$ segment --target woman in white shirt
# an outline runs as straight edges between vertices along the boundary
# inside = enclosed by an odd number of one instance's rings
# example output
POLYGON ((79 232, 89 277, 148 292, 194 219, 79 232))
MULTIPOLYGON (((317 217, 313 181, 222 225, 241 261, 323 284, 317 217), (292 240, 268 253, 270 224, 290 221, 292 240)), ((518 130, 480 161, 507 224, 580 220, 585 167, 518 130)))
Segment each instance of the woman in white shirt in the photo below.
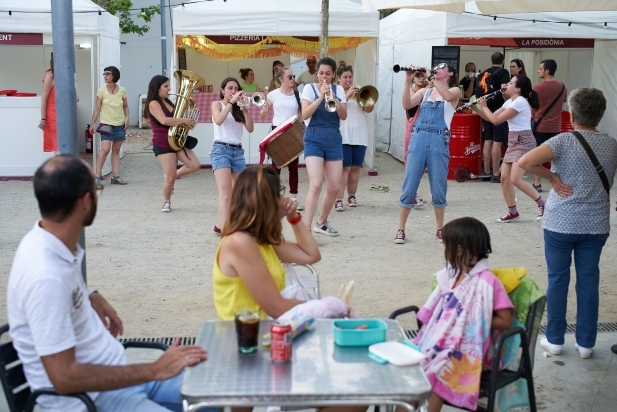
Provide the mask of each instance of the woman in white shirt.
POLYGON ((343 149, 343 168, 341 181, 334 208, 335 211, 343 211, 343 197, 346 188, 348 196, 347 201, 349 207, 357 207, 356 195, 360 174, 368 142, 368 127, 364 113, 369 113, 373 111, 374 107, 364 108, 359 105, 356 100, 357 89, 353 87, 353 70, 351 65, 341 65, 337 72, 339 83, 343 88, 347 102, 347 119, 340 121, 340 128, 342 137, 343 149))
POLYGON ((531 116, 531 108, 537 110, 539 106, 538 94, 532 89, 530 78, 522 75, 513 76, 504 93, 509 98, 502 107, 493 113, 489 109, 485 98, 478 99, 482 109, 481 111, 476 106, 472 109, 484 119, 496 125, 507 121, 509 130, 508 143, 508 148, 504 157, 501 172, 501 183, 503 195, 508 208, 508 213, 496 221, 502 223, 508 223, 519 218, 519 214, 517 210, 514 187, 516 187, 536 202, 538 209, 537 220, 541 220, 544 213, 544 200, 534 187, 522 178, 525 172, 517 163, 522 156, 536 147, 536 142, 530 126, 531 116))
MULTIPOLYGON (((262 117, 266 117, 271 106, 274 110, 271 131, 280 125, 293 116, 299 114, 300 107, 300 101, 298 92, 294 90, 295 82, 295 76, 291 69, 282 66, 276 69, 275 78, 279 85, 279 87, 273 90, 267 95, 265 103, 260 113, 262 117)), ((298 171, 299 157, 290 162, 287 166, 289 173, 289 189, 291 197, 299 211, 304 210, 297 201, 298 187, 298 171)), ((272 166, 280 177, 281 170, 272 162, 272 166)))
POLYGON ((221 101, 214 101, 211 106, 212 119, 214 130, 214 140, 210 158, 218 190, 218 208, 217 213, 218 221, 213 230, 215 234, 220 234, 226 219, 231 191, 238 175, 246 166, 242 144, 243 126, 251 134, 254 129, 254 124, 247 107, 239 107, 237 103, 243 92, 237 79, 229 77, 222 82, 220 92, 221 101))

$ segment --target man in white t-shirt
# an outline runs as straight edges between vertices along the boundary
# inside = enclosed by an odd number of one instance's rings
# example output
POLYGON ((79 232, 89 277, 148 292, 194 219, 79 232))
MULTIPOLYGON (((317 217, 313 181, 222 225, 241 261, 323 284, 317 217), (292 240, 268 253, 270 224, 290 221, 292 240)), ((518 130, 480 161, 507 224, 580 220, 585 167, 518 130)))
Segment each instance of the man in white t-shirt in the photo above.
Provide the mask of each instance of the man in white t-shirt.
MULTIPOLYGON (((99 411, 157 411, 182 410, 182 400, 179 392, 184 368, 206 360, 207 352, 198 346, 180 346, 177 340, 155 363, 126 365, 123 347, 114 337, 123 333, 123 325, 115 311, 99 293, 86 288, 81 269, 84 251, 77 243, 83 228, 91 225, 96 215, 98 191, 91 168, 81 159, 67 155, 60 155, 45 162, 35 173, 33 184, 42 218, 22 240, 17 250, 10 273, 7 294, 7 306, 11 337, 21 360, 26 377, 33 390, 51 386, 60 394, 87 392, 94 401, 99 411)), ((38 398, 42 411, 82 411, 85 405, 75 398, 45 396, 38 398)))
POLYGON ((306 85, 312 83, 317 83, 317 66, 316 68, 317 62, 316 57, 312 56, 307 58, 306 62, 308 69, 299 75, 296 81, 298 85, 302 84, 306 85))

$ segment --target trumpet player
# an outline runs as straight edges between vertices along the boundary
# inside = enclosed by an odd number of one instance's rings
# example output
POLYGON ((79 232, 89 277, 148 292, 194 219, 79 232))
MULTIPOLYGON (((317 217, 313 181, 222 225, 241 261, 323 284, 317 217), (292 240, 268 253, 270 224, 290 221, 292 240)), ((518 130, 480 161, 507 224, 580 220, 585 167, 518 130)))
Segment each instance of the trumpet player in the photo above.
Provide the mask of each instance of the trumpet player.
POLYGON ((364 113, 371 113, 374 109, 374 105, 366 108, 360 106, 356 100, 356 96, 359 88, 353 84, 353 70, 351 65, 341 65, 337 72, 339 85, 343 88, 347 102, 347 118, 340 121, 340 129, 342 137, 343 159, 343 168, 341 181, 334 207, 335 211, 343 211, 343 197, 346 188, 347 190, 347 203, 349 207, 356 207, 357 203, 356 196, 360 174, 360 170, 363 164, 364 159, 368 142, 368 127, 364 113))
POLYGON ((460 93, 455 69, 446 63, 440 63, 431 70, 433 77, 433 88, 422 88, 411 97, 412 72, 406 72, 406 78, 403 91, 404 108, 408 109, 420 105, 419 114, 413 126, 413 134, 407 155, 407 161, 404 180, 399 205, 399 225, 394 241, 397 245, 405 243, 405 225, 411 209, 414 205, 414 199, 425 169, 428 168, 429 179, 436 222, 436 239, 442 243, 441 232, 444 220, 446 203, 448 165, 450 158, 449 150, 450 124, 459 100, 460 93))
POLYGON ((220 234, 227 215, 228 207, 231 191, 239 173, 246 168, 242 139, 243 127, 251 134, 254 129, 254 124, 248 109, 249 105, 238 106, 239 100, 243 98, 243 92, 237 79, 229 77, 222 81, 220 92, 221 101, 214 101, 211 106, 212 119, 214 131, 214 140, 210 158, 218 190, 218 206, 217 213, 218 221, 213 230, 215 234, 220 234))
POLYGON ((330 58, 321 58, 317 65, 317 73, 318 83, 307 84, 302 93, 302 117, 307 124, 304 137, 304 156, 310 184, 305 203, 305 210, 304 223, 310 230, 317 206, 322 187, 323 178, 325 172, 326 192, 322 201, 321 212, 313 229, 315 232, 330 236, 338 236, 338 232, 328 223, 328 217, 338 193, 342 174, 343 162, 342 138, 340 130, 340 121, 347 119, 346 99, 342 87, 337 87, 334 83, 336 72, 336 62, 330 58))

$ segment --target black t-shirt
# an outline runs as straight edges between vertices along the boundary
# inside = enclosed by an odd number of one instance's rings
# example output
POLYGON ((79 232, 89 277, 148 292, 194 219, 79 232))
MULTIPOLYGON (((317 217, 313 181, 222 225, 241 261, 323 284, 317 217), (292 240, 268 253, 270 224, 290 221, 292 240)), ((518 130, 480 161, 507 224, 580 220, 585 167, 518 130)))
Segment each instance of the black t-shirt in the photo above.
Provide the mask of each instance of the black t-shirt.
POLYGON ((407 110, 407 115, 409 119, 413 118, 418 109, 420 105, 419 105, 407 110))
MULTIPOLYGON (((492 73, 489 79, 489 90, 486 94, 491 93, 500 89, 502 85, 509 83, 510 79, 510 75, 509 71, 497 66, 493 66, 485 71, 492 73)), ((505 101, 501 94, 494 97, 487 102, 487 105, 492 112, 496 111, 503 105, 505 101)), ((476 89, 481 86, 479 84, 483 74, 481 74, 479 79, 477 80, 476 89)), ((476 96, 479 96, 480 94, 476 92, 476 96)))

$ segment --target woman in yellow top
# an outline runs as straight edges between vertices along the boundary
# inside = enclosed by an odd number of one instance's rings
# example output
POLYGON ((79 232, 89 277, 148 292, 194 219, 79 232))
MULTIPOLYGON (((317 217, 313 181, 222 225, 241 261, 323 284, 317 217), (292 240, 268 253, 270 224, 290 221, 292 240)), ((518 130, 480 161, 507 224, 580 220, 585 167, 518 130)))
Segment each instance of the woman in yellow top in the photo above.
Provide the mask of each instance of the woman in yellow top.
POLYGON ((214 301, 218 316, 222 319, 232 320, 236 311, 244 309, 260 310, 263 319, 267 316, 276 318, 303 301, 282 298, 280 292, 285 286, 285 271, 281 261, 305 264, 312 264, 322 259, 316 243, 310 232, 300 223, 302 218, 291 198, 283 196, 285 187, 280 185, 279 177, 270 166, 255 166, 244 169, 239 175, 231 194, 227 219, 222 231, 222 239, 215 256, 213 275, 214 301), (296 242, 287 241, 282 234, 282 218, 286 217, 294 232, 296 242))
POLYGON ((98 89, 96 103, 93 113, 90 129, 91 134, 95 132, 95 122, 101 113, 100 124, 112 126, 109 134, 101 134, 101 147, 96 160, 96 185, 101 186, 102 171, 103 165, 111 149, 112 152, 111 158, 112 170, 112 175, 111 184, 125 185, 126 183, 119 175, 119 155, 129 121, 129 112, 126 89, 117 84, 120 78, 120 70, 113 66, 105 67, 103 74, 106 86, 98 89))

